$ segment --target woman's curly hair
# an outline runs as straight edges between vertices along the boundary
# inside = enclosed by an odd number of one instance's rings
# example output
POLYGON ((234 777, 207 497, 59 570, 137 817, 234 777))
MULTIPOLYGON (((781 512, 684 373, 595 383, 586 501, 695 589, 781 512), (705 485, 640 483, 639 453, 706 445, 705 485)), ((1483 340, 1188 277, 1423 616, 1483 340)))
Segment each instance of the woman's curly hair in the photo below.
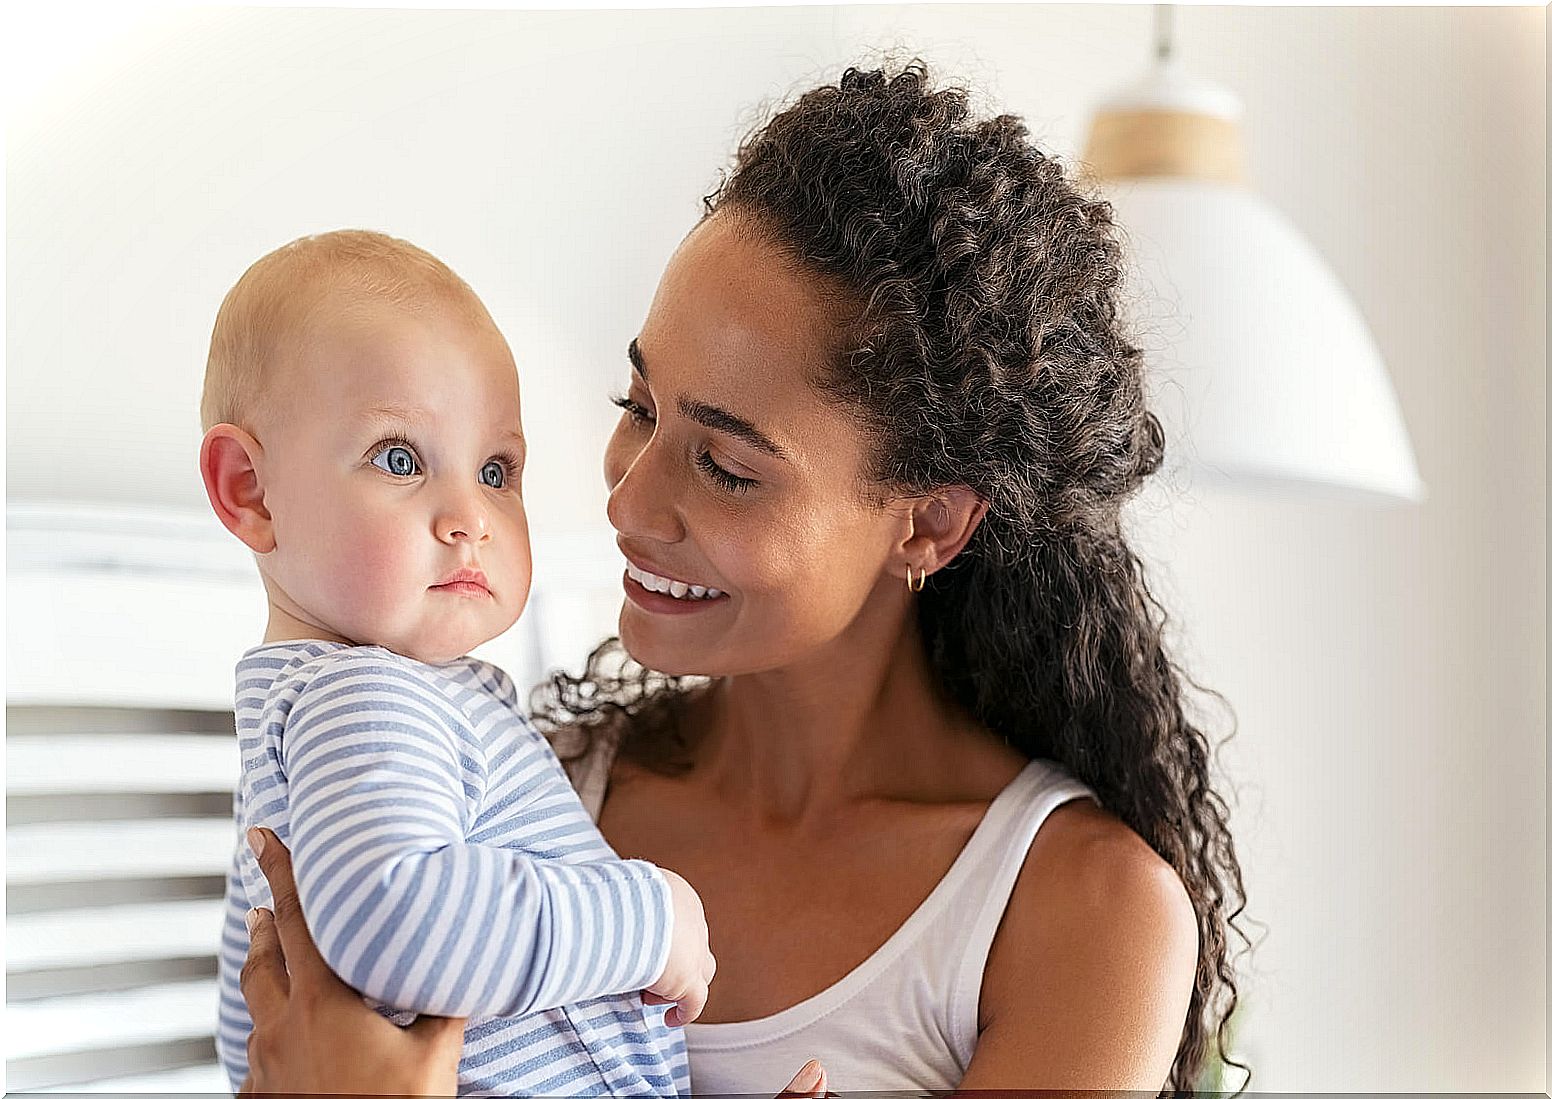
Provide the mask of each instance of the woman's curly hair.
MULTIPOLYGON (((856 307, 854 336, 821 386, 860 421, 872 444, 874 481, 886 492, 917 494, 952 485, 969 486, 989 504, 985 518, 956 561, 927 580, 917 611, 933 666, 950 692, 988 728, 1027 756, 1055 760, 1086 784, 1179 873, 1195 907, 1199 947, 1195 987, 1167 1087, 1193 1095, 1214 1046, 1231 1066, 1223 1029, 1238 1000, 1227 934, 1244 907, 1243 882, 1223 803, 1209 781, 1209 742, 1183 706, 1187 677, 1165 652, 1165 616, 1122 532, 1121 508, 1160 465, 1165 438, 1145 403, 1142 353, 1129 342, 1116 313, 1123 260, 1107 204, 1080 193, 1057 160, 1036 148, 1016 115, 974 120, 964 90, 931 87, 925 67, 915 61, 897 72, 847 70, 837 83, 810 90, 742 142, 733 170, 704 202, 706 213, 744 218, 799 264, 848 291, 856 307)), ((626 717, 623 752, 648 763, 682 760, 689 746, 675 730, 687 683, 623 663, 617 645, 594 653, 580 679, 561 674, 536 693, 536 710, 548 728, 626 717)))

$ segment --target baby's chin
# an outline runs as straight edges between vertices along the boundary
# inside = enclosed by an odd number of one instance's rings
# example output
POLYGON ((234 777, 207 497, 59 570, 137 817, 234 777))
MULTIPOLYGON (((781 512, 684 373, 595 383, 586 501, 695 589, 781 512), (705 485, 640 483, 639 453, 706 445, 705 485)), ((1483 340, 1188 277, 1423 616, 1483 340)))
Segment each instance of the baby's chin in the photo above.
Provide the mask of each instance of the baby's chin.
POLYGON ((458 649, 412 649, 408 651, 388 645, 382 646, 388 648, 399 655, 423 663, 433 665, 447 664, 467 656, 470 651, 477 646, 470 646, 458 649))
POLYGON ((430 644, 405 642, 401 640, 387 639, 362 642, 382 647, 400 656, 428 664, 445 664, 466 657, 472 650, 491 638, 482 636, 474 639, 430 644))
POLYGON ((359 644, 378 645, 401 656, 428 664, 445 664, 465 657, 476 648, 497 637, 511 627, 509 622, 499 630, 470 628, 442 631, 436 636, 420 636, 410 637, 382 634, 358 642, 359 644))

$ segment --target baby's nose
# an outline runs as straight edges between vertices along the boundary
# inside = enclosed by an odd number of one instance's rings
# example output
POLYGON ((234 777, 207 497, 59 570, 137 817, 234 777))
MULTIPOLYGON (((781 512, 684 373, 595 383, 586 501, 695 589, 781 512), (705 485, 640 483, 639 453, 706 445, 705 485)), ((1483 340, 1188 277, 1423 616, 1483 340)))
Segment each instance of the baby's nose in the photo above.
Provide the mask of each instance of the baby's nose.
POLYGON ((475 508, 456 513, 443 514, 437 521, 437 537, 444 542, 467 541, 483 541, 489 539, 489 524, 483 509, 475 508))

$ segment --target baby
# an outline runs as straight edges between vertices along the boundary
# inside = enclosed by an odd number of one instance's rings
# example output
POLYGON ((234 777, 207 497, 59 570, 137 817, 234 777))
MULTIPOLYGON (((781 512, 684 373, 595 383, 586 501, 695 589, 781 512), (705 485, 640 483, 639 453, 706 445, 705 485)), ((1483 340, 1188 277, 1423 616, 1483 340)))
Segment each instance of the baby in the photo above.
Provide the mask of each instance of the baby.
MULTIPOLYGON (((699 1014, 713 968, 700 901, 681 877, 643 861, 618 859, 591 821, 548 744, 524 718, 515 685, 500 669, 465 654, 513 625, 529 594, 531 560, 521 486, 524 457, 517 374, 509 348, 477 296, 446 265, 411 244, 373 232, 341 231, 299 239, 258 260, 226 295, 216 319, 204 381, 200 469, 219 520, 254 552, 269 604, 266 637, 237 663, 235 712, 243 769, 234 805, 240 831, 267 825, 292 849, 299 893, 319 950, 340 977, 403 1022, 416 1013, 470 1016, 459 1073, 460 1094, 685 1094, 690 1080, 680 1025, 699 1014)), ((245 913, 271 901, 255 859, 240 840, 229 876, 220 963, 219 1054, 235 1089, 246 1076, 246 1038, 252 1026, 237 981, 246 952, 245 913)))

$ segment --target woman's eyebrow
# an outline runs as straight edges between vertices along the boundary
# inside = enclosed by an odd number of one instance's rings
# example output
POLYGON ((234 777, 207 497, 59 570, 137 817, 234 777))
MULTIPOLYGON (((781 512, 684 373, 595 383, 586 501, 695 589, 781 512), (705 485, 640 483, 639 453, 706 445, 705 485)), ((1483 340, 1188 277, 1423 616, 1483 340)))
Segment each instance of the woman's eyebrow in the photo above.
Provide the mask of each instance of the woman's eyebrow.
MULTIPOLYGON (((725 433, 741 439, 758 450, 784 461, 790 460, 785 450, 749 421, 725 409, 696 400, 681 398, 677 406, 681 414, 705 427, 725 433)), ((627 357, 643 381, 647 381, 647 370, 636 339, 631 339, 627 349, 627 357)))
POLYGON ((706 427, 740 438, 755 448, 774 457, 785 461, 789 458, 784 450, 750 422, 722 408, 682 397, 678 404, 681 415, 706 427))

